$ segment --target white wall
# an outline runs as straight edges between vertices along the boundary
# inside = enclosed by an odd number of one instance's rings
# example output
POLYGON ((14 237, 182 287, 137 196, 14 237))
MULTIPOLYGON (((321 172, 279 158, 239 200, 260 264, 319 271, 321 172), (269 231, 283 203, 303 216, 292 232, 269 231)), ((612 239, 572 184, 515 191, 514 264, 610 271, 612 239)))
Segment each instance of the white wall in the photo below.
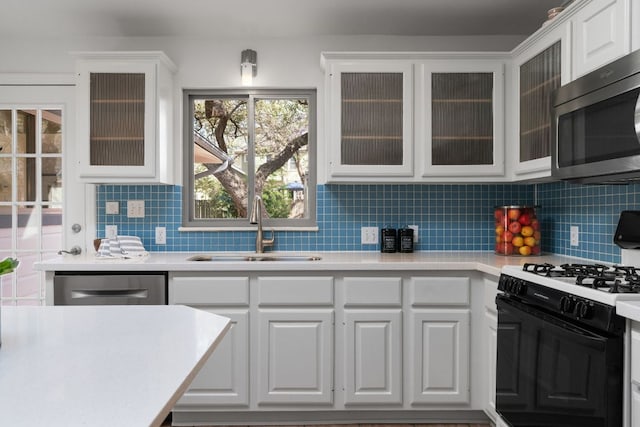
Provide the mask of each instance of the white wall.
MULTIPOLYGON (((319 161, 323 161, 324 86, 322 70, 320 66, 320 54, 324 51, 510 51, 526 37, 519 36, 400 37, 396 36, 334 36, 332 37, 265 39, 233 38, 220 39, 184 38, 100 38, 3 40, 0 46, 0 85, 8 74, 25 73, 74 73, 74 59, 68 52, 79 51, 122 50, 162 50, 177 64, 178 70, 175 80, 176 94, 175 136, 176 140, 176 164, 180 166, 181 128, 181 92, 183 88, 227 88, 240 86, 239 62, 241 50, 249 48, 258 52, 258 76, 253 80, 256 87, 318 88, 318 135, 319 161)), ((176 184, 182 183, 181 167, 176 168, 176 184)), ((324 182, 324 169, 319 162, 319 183, 324 182)))

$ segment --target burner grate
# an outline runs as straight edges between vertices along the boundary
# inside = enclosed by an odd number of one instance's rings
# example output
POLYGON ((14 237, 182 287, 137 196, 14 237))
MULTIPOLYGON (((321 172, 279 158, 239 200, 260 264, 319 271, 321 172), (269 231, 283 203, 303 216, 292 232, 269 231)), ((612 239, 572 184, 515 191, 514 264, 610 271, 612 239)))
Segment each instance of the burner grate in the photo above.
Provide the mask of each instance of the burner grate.
POLYGON ((564 264, 558 266, 547 263, 542 264, 530 263, 523 264, 523 271, 529 272, 546 277, 557 278, 575 278, 575 284, 612 293, 640 293, 640 268, 616 265, 612 266, 608 266, 600 264, 582 264, 578 263, 564 264))

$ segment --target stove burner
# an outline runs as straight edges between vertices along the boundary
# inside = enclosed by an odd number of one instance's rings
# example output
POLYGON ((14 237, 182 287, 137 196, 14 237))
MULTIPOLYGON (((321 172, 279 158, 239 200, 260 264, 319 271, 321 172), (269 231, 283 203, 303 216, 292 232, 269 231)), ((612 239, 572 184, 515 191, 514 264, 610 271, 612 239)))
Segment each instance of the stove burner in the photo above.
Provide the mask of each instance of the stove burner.
POLYGON ((575 278, 575 284, 612 293, 640 293, 640 268, 628 266, 607 266, 600 264, 563 264, 558 266, 547 263, 542 264, 528 263, 523 264, 523 271, 529 272, 546 277, 557 278, 575 278))

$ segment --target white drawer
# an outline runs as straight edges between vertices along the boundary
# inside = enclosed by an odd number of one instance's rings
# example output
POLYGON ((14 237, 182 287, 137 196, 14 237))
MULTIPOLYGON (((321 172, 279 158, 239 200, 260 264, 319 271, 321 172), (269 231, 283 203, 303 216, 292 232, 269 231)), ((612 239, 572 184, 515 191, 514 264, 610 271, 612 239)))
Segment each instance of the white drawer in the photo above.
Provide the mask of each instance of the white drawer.
POLYGON ((249 305, 249 277, 226 277, 186 276, 174 275, 170 277, 169 304, 207 305, 205 306, 228 305, 249 305))
POLYGON ((470 281, 468 277, 412 277, 410 289, 410 299, 412 306, 451 305, 458 305, 465 306, 469 305, 470 298, 469 294, 470 290, 470 281))
POLYGON ((344 279, 345 306, 385 306, 398 307, 402 305, 402 278, 398 277, 349 277, 344 279))
POLYGON ((264 276, 258 278, 258 302, 260 306, 279 305, 311 306, 324 305, 334 305, 334 300, 333 277, 317 276, 264 276))

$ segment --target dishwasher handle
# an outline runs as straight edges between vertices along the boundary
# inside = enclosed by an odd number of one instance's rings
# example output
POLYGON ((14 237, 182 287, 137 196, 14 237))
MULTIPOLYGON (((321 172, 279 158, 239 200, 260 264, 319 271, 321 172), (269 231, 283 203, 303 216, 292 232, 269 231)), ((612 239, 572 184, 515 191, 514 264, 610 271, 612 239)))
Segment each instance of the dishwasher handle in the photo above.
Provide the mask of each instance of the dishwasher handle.
POLYGON ((147 289, 123 289, 87 290, 77 289, 71 291, 71 299, 96 298, 94 297, 115 298, 122 297, 129 298, 136 298, 143 299, 148 298, 149 293, 147 289))

